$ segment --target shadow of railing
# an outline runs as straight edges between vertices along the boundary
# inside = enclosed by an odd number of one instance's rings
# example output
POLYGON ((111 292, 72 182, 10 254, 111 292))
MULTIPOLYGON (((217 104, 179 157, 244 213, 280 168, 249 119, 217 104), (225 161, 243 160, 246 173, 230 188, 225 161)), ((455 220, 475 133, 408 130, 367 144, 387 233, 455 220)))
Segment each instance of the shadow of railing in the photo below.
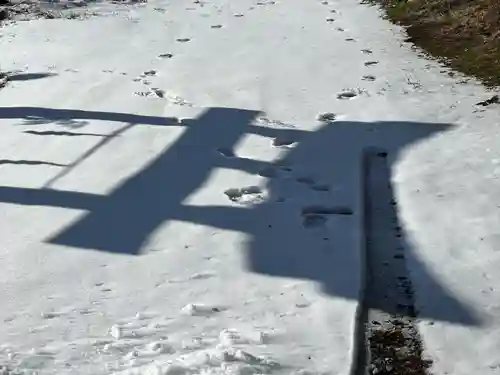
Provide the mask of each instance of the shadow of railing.
MULTIPOLYGON (((325 124, 315 131, 308 132, 290 128, 273 128, 252 124, 260 112, 228 108, 211 108, 195 119, 179 123, 178 119, 117 113, 23 107, 0 108, 0 118, 27 118, 36 117, 48 122, 64 120, 101 120, 122 122, 139 126, 185 126, 185 130, 173 145, 166 149, 145 167, 127 179, 105 196, 87 193, 14 187, 0 187, 0 202, 24 205, 38 205, 87 210, 82 218, 48 239, 49 243, 139 256, 142 247, 150 234, 165 221, 177 220, 246 233, 250 239, 245 250, 248 269, 253 272, 273 276, 313 280, 319 283, 325 293, 331 296, 354 300, 360 297, 355 281, 357 271, 343 266, 343 256, 358 249, 336 249, 336 264, 327 253, 310 249, 310 236, 304 235, 307 230, 298 218, 302 214, 293 207, 277 203, 282 195, 282 184, 278 178, 270 178, 267 187, 269 194, 267 201, 245 209, 235 206, 189 206, 181 203, 203 185, 214 168, 237 169, 254 175, 266 170, 293 165, 317 174, 327 171, 337 179, 339 195, 331 194, 332 199, 346 198, 355 210, 357 204, 352 201, 352 190, 356 190, 363 149, 368 146, 382 147, 395 157, 403 149, 436 133, 447 130, 450 125, 403 122, 378 122, 373 123, 338 121, 325 124), (271 138, 290 139, 298 144, 274 163, 242 158, 227 158, 217 154, 216 149, 232 149, 242 136, 251 133, 271 138)), ((412 261, 419 269, 420 276, 429 279, 428 285, 439 298, 449 301, 452 309, 420 317, 471 326, 482 324, 476 312, 445 288, 412 248, 408 248, 412 261)))

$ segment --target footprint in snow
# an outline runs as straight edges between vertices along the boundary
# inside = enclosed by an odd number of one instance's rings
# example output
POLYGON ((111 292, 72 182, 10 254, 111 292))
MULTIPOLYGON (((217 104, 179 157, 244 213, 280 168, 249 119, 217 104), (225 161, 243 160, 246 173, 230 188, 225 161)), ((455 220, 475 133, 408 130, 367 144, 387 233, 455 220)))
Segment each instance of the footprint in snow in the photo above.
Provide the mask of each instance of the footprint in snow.
POLYGON ((144 73, 140 76, 143 77, 149 76, 153 76, 157 75, 157 71, 155 70, 150 70, 143 72, 144 73))
POLYGON ((316 205, 304 207, 301 211, 301 215, 303 219, 303 226, 306 228, 313 228, 321 226, 325 224, 328 220, 328 216, 335 215, 352 215, 353 213, 351 209, 347 207, 339 206, 325 206, 316 205))
POLYGON ((48 311, 46 312, 41 312, 41 316, 43 320, 44 319, 48 320, 56 318, 61 316, 65 314, 61 312, 48 311))
POLYGON ((321 192, 327 192, 330 190, 330 186, 328 184, 323 184, 317 183, 310 185, 310 187, 313 190, 321 192))
POLYGON ((179 38, 175 40, 178 42, 183 43, 189 42, 191 39, 189 38, 179 38))
POLYGON ((144 97, 148 97, 154 95, 157 97, 162 98, 165 96, 165 91, 157 88, 152 88, 151 91, 137 91, 133 94, 144 97))
POLYGON ((317 120, 324 123, 328 123, 332 122, 336 120, 336 115, 333 113, 322 113, 317 116, 317 120))
POLYGON ((151 95, 152 95, 152 93, 148 91, 136 91, 135 93, 134 91, 134 95, 145 97, 147 97, 151 95))
POLYGON ((225 191, 224 193, 231 201, 239 203, 257 203, 263 201, 264 197, 263 192, 261 188, 257 186, 248 186, 250 187, 236 188, 232 188, 225 191))
POLYGON ((360 93, 355 90, 347 90, 338 94, 337 95, 337 99, 342 100, 347 100, 355 98, 360 93))
POLYGON ((371 54, 373 53, 372 50, 368 49, 362 49, 361 52, 365 54, 371 54))
POLYGON ((336 30, 340 32, 344 32, 346 30, 344 29, 340 27, 339 26, 336 30))
POLYGON ((293 170, 292 168, 286 165, 283 165, 279 166, 279 169, 285 172, 292 172, 293 170))
POLYGON ((273 178, 277 177, 277 172, 275 168, 269 167, 267 167, 260 170, 258 174, 263 177, 269 178, 273 178))
POLYGON ((233 16, 239 18, 245 16, 242 14, 236 14, 233 16))
POLYGON ((346 38, 345 41, 351 42, 355 42, 355 39, 353 38, 346 38))
POLYGON ((326 19, 327 22, 335 22, 335 19, 331 18, 326 19))
POLYGON ((377 61, 368 61, 363 64, 366 66, 371 66, 379 64, 379 62, 377 61))
POLYGON ((200 273, 196 273, 190 276, 189 279, 190 280, 206 280, 215 277, 215 274, 213 273, 207 272, 204 272, 200 273))
POLYGON ((217 25, 212 25, 211 28, 214 29, 219 29, 223 27, 223 26, 219 24, 217 25))
POLYGON ((308 176, 302 176, 295 179, 299 183, 304 184, 306 185, 313 190, 321 192, 325 192, 330 190, 330 188, 328 184, 317 183, 312 177, 308 176))
POLYGON ((303 176, 296 178, 296 181, 303 184, 310 185, 314 184, 314 182, 315 182, 313 178, 308 176, 303 176))
POLYGON ((363 79, 361 80, 368 81, 372 82, 376 80, 376 77, 372 75, 365 75, 361 78, 363 79))
POLYGON ((151 90, 156 96, 160 98, 164 98, 166 93, 165 92, 164 90, 157 88, 152 88, 151 90))
POLYGON ((163 53, 159 55, 158 54, 158 58, 165 59, 169 59, 173 58, 173 54, 171 53, 163 53))

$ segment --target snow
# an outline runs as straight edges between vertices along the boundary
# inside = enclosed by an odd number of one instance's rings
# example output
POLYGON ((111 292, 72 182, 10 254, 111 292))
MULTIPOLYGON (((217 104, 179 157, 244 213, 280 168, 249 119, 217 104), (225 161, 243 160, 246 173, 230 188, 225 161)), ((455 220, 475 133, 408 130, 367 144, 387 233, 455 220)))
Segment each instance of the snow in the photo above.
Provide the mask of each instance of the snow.
POLYGON ((46 374, 239 374, 256 373, 347 374, 353 364, 354 332, 363 279, 362 152, 367 146, 380 146, 389 152, 393 182, 410 255, 407 261, 415 288, 426 355, 434 360, 433 374, 500 373, 497 350, 500 345, 499 293, 496 183, 500 161, 495 107, 476 112, 474 104, 489 95, 479 84, 449 77, 441 66, 421 57, 406 44, 401 30, 382 19, 378 9, 350 1, 271 2, 254 0, 194 2, 152 0, 132 7, 98 4, 102 16, 79 20, 37 20, 3 27, 0 42, 2 70, 22 71, 0 91, 0 120, 3 131, 0 141, 1 262, 0 361, 18 369, 46 374))

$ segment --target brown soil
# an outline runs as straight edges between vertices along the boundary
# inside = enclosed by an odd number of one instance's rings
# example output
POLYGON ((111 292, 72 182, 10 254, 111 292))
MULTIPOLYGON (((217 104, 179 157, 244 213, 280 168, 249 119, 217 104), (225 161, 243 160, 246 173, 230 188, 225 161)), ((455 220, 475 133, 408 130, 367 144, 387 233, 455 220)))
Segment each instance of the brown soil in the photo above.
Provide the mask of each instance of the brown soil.
POLYGON ((489 86, 500 86, 500 0, 367 0, 371 2, 376 2, 380 4, 386 9, 388 17, 393 21, 406 27, 409 37, 409 41, 414 43, 436 57, 442 58, 445 63, 455 69, 469 75, 475 76, 489 86))

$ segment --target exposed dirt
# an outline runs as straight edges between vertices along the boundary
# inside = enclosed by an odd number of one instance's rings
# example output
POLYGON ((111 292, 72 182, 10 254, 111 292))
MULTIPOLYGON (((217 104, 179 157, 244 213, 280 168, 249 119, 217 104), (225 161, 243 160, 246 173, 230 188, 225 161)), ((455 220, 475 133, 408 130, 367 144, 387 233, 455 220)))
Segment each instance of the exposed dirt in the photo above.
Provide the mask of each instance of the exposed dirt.
POLYGON ((412 329, 402 320, 393 320, 390 327, 373 329, 369 338, 369 344, 371 356, 369 374, 386 375, 429 375, 428 369, 433 365, 431 361, 423 359, 422 346, 416 332, 412 332, 412 329))
POLYGON ((442 58, 444 62, 453 68, 464 73, 478 78, 489 86, 500 86, 500 1, 496 0, 366 0, 364 1, 383 5, 389 18, 395 22, 405 26, 409 36, 409 41, 414 43, 436 57, 442 58))
POLYGON ((365 295, 361 305, 364 311, 360 316, 363 331, 359 343, 359 347, 358 368, 354 375, 429 375, 432 362, 425 358, 417 323, 417 314, 414 304, 414 293, 406 264, 407 254, 413 250, 405 243, 403 231, 398 221, 397 204, 390 183, 390 168, 387 161, 388 154, 383 150, 372 150, 365 153, 363 164, 364 196, 364 217, 366 279, 365 295))
POLYGON ((77 19, 99 15, 93 11, 89 7, 96 4, 106 2, 120 4, 138 4, 147 2, 147 0, 38 0, 0 0, 0 25, 7 22, 22 21, 37 19, 54 19, 58 18, 77 19))

